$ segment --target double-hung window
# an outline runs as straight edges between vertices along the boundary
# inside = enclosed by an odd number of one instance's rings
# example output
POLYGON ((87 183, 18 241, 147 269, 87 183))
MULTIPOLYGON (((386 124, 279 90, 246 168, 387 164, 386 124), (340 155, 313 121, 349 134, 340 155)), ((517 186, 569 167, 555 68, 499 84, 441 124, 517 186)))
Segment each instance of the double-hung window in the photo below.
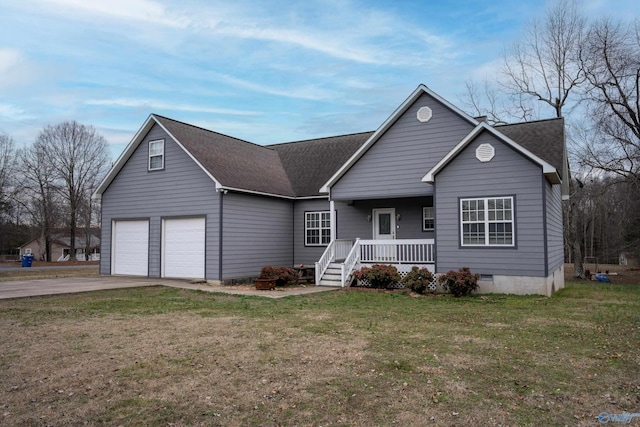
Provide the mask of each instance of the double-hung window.
POLYGON ((423 223, 422 231, 434 231, 435 220, 433 203, 433 199, 431 196, 427 205, 423 206, 422 211, 423 218, 422 225, 423 223))
POLYGON ((305 212, 305 245, 310 246, 319 246, 328 245, 331 240, 331 220, 329 211, 318 211, 316 212, 305 212))
POLYGON ((151 171, 156 170, 160 170, 164 168, 164 140, 155 140, 149 142, 149 155, 148 170, 151 171))
POLYGON ((462 246, 485 246, 512 247, 515 245, 514 222, 514 202, 513 197, 494 197, 490 198, 460 199, 460 205, 461 231, 461 242, 462 246))

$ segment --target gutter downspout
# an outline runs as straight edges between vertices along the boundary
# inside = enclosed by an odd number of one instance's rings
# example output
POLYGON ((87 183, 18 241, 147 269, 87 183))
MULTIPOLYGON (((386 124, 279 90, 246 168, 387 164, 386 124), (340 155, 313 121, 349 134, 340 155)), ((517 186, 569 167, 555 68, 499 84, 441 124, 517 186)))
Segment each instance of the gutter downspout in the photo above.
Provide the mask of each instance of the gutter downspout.
POLYGON ((222 283, 223 267, 223 195, 227 193, 228 190, 220 190, 219 205, 219 260, 218 279, 222 283))

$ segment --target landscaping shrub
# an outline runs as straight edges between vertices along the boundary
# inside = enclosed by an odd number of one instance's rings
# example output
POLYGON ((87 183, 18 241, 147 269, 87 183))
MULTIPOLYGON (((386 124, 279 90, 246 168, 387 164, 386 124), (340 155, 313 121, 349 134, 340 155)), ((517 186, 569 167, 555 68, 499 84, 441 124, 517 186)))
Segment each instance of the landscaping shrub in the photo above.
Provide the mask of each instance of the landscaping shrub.
POLYGON ((480 276, 477 274, 472 274, 468 267, 464 267, 457 271, 452 270, 447 273, 442 275, 438 278, 438 282, 442 285, 444 289, 452 293, 454 297, 466 296, 470 294, 478 288, 478 281, 480 276))
POLYGON ((416 266, 413 266, 411 271, 402 279, 402 283, 408 288, 414 292, 419 294, 423 294, 427 292, 430 283, 434 277, 432 273, 426 268, 420 268, 416 266))
POLYGON ((298 282, 298 278, 299 276, 295 269, 289 267, 279 266, 263 266, 260 273, 258 279, 276 279, 276 286, 287 286, 296 285, 298 282))
POLYGON ((376 264, 370 267, 363 267, 354 273, 354 277, 359 280, 367 279, 373 288, 377 288, 384 289, 389 288, 393 284, 402 280, 395 266, 380 264, 376 264))

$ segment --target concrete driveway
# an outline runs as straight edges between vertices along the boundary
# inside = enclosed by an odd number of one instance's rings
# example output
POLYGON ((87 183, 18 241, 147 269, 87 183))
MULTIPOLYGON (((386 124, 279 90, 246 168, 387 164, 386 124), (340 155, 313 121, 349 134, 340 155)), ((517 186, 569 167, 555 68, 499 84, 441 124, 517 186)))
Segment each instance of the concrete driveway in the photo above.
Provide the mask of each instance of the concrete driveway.
POLYGON ((113 289, 153 286, 157 285, 212 292, 219 292, 240 295, 248 295, 275 298, 334 290, 338 288, 316 286, 312 285, 305 287, 286 289, 279 289, 271 291, 259 291, 249 287, 234 287, 192 283, 182 280, 156 279, 148 278, 113 276, 101 276, 99 277, 78 277, 47 279, 38 279, 0 282, 0 299, 5 299, 38 296, 84 292, 113 289))

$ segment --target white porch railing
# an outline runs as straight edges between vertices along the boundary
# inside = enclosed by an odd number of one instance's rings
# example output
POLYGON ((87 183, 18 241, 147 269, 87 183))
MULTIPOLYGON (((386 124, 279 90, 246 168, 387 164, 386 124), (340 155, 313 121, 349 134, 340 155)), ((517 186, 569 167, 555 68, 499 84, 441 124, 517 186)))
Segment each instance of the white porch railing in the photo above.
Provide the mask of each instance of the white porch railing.
POLYGON ((407 239, 405 240, 360 240, 360 263, 385 263, 389 264, 426 263, 435 263, 434 250, 434 239, 407 239))
POLYGON ((315 265, 316 285, 320 282, 330 263, 336 261, 341 261, 341 286, 344 287, 348 283, 358 265, 363 264, 431 264, 435 262, 434 239, 364 240, 356 239, 355 241, 347 240, 335 240, 330 243, 320 259, 315 265))
POLYGON ((315 283, 319 284, 329 265, 333 261, 345 259, 351 250, 354 244, 353 240, 349 240, 335 239, 337 240, 332 240, 325 250, 319 261, 315 263, 315 283))

